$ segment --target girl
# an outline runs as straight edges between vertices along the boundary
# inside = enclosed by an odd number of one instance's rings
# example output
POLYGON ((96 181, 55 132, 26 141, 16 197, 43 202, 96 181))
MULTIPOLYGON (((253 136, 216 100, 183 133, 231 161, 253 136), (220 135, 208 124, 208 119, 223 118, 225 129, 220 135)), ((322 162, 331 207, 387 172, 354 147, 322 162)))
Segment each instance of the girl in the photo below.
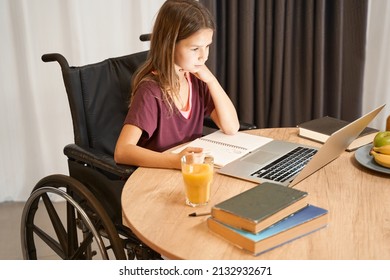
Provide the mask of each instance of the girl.
POLYGON ((215 26, 211 15, 207 9, 195 0, 167 0, 160 9, 153 28, 148 59, 135 75, 133 81, 133 92, 130 107, 121 132, 116 145, 114 157, 117 163, 139 166, 180 169, 180 158, 187 152, 201 152, 202 148, 194 147, 188 147, 179 154, 163 152, 168 149, 202 136, 204 116, 209 116, 225 134, 234 134, 240 129, 236 111, 231 101, 215 77, 209 70, 205 64, 208 58, 210 46, 215 26))

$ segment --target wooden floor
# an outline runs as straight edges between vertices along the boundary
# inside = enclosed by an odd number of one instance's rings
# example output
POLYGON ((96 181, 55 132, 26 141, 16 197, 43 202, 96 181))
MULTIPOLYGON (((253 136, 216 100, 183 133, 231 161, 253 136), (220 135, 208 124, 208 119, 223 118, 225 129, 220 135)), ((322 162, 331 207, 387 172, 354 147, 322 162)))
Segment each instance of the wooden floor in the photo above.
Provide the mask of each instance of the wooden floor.
POLYGON ((0 259, 5 260, 18 260, 23 259, 22 254, 20 236, 20 227, 21 215, 24 204, 23 202, 4 202, 0 204, 0 222, 1 226, 0 229, 0 259))
MULTIPOLYGON (((23 259, 20 235, 21 219, 23 209, 25 202, 4 202, 0 204, 0 260, 21 260, 23 259)), ((45 255, 41 257, 44 259, 57 259, 58 257, 50 252, 45 255)), ((47 219, 42 218, 42 221, 47 221, 47 219)))
MULTIPOLYGON (((0 260, 23 260, 22 244, 21 237, 21 219, 25 202, 4 202, 0 204, 0 260)), ((56 235, 45 208, 42 203, 38 208, 35 215, 34 224, 38 225, 44 232, 52 236, 56 235)), ((58 255, 38 238, 34 240, 39 260, 56 260, 60 259, 58 255)), ((57 200, 52 202, 60 218, 66 217, 66 202, 57 200)), ((97 251, 96 242, 93 242, 91 249, 97 251)), ((101 259, 101 255, 98 254, 92 258, 96 260, 101 259)), ((114 258, 110 249, 108 252, 110 260, 114 258)), ((79 235, 80 240, 83 238, 79 230, 80 237, 79 235)))

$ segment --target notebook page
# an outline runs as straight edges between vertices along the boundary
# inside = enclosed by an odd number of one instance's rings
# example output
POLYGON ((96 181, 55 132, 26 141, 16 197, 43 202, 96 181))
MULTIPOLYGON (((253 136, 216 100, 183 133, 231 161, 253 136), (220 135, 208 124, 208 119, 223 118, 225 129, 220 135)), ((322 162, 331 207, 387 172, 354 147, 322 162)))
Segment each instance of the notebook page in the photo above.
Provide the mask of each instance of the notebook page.
POLYGON ((225 165, 230 162, 239 158, 264 145, 272 140, 272 138, 248 134, 243 132, 238 132, 233 135, 228 135, 223 133, 223 132, 219 130, 210 134, 197 139, 173 151, 174 153, 178 153, 187 147, 202 147, 206 151, 210 152, 214 157, 214 162, 216 167, 221 167, 225 165))

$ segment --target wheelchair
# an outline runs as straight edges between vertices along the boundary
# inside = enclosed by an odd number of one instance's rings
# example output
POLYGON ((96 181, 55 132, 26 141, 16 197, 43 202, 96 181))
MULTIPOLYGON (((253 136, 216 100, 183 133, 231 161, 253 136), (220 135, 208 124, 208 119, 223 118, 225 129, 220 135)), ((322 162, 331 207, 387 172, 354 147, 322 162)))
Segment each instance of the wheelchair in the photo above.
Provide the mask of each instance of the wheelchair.
MULTIPOLYGON (((74 143, 65 146, 63 152, 67 158, 69 174, 54 174, 43 178, 34 187, 24 206, 21 221, 21 241, 24 259, 38 259, 53 255, 61 259, 161 259, 160 255, 141 242, 131 230, 122 224, 121 191, 128 177, 135 171, 137 167, 116 164, 113 158, 115 145, 128 109, 129 95, 131 91, 131 77, 139 66, 147 59, 148 50, 128 55, 107 59, 103 61, 82 66, 70 66, 65 57, 58 53, 44 54, 41 59, 45 62, 59 62, 70 108, 73 125, 74 143), (57 203, 59 200, 66 203, 57 203)), ((216 129, 211 119, 205 119, 205 127, 216 129)), ((253 129, 254 125, 241 123, 240 130, 253 129)))

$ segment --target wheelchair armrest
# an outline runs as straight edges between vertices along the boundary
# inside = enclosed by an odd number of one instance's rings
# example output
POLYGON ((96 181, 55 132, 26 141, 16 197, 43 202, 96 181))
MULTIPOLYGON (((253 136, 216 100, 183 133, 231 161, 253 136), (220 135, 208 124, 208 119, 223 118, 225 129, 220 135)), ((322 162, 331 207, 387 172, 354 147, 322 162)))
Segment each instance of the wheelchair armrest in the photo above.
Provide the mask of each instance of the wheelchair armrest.
POLYGON ((257 129, 257 127, 253 124, 242 122, 240 120, 240 126, 239 130, 241 131, 244 130, 248 130, 257 129))
POLYGON ((67 157, 94 167, 118 176, 122 178, 126 178, 130 176, 136 169, 134 166, 122 165, 117 164, 114 160, 113 157, 101 152, 91 148, 84 148, 79 146, 75 144, 70 144, 64 147, 64 153, 67 157))
MULTIPOLYGON (((218 129, 217 125, 216 125, 210 117, 205 117, 204 120, 204 126, 210 128, 214 129, 218 129)), ((246 130, 256 129, 257 127, 255 125, 243 122, 240 121, 240 126, 239 131, 246 130)))

